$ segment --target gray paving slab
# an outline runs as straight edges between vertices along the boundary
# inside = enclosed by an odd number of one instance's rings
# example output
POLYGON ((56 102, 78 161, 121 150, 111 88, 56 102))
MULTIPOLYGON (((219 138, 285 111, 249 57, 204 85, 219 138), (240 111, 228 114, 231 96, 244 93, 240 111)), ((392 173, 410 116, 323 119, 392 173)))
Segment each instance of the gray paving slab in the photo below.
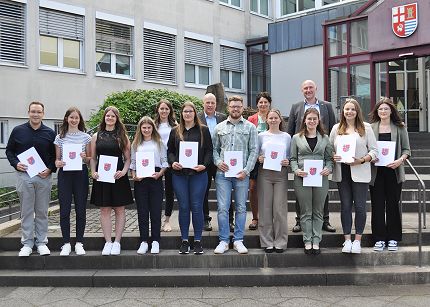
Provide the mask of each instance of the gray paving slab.
POLYGON ((395 300, 394 302, 406 306, 422 307, 427 306, 425 307, 430 306, 430 295, 417 296, 413 296, 407 295, 408 296, 403 296, 395 300))
POLYGON ((88 293, 91 288, 86 288, 88 287, 83 288, 73 287, 67 287, 63 288, 54 288, 39 300, 37 302, 35 305, 43 305, 53 303, 60 301, 64 301, 71 300, 83 297, 84 296, 88 293))
POLYGON ((77 306, 82 307, 86 307, 95 306, 92 304, 90 304, 83 301, 79 299, 73 298, 67 298, 69 299, 64 299, 54 302, 53 302, 46 304, 40 306, 43 307, 75 307, 77 306))
POLYGON ((51 287, 18 287, 11 292, 6 296, 9 298, 16 298, 25 300, 30 301, 37 301, 43 299, 47 294, 53 290, 53 288, 51 287))
POLYGON ((173 306, 177 307, 192 306, 198 307, 199 306, 212 306, 211 304, 203 302, 197 299, 187 298, 183 298, 181 299, 177 299, 163 304, 163 306, 173 306))
POLYGON ((2 287, 4 288, 0 288, 0 298, 2 298, 6 297, 17 288, 15 287, 2 287))
POLYGON ((278 287, 267 287, 263 288, 255 287, 251 287, 249 288, 242 288, 241 293, 241 297, 246 298, 274 298, 281 297, 280 293, 277 288, 278 287))
POLYGON ((137 299, 144 298, 144 299, 151 298, 160 298, 164 297, 164 292, 165 290, 161 288, 136 288, 132 287, 134 288, 128 288, 125 294, 124 293, 124 298, 133 298, 137 299))
POLYGON ((177 299, 184 298, 202 298, 203 296, 203 289, 201 288, 186 288, 180 287, 182 288, 174 288, 166 289, 164 292, 164 298, 179 298, 177 299))
POLYGON ((11 298, 1 301, 0 302, 0 307, 20 307, 35 306, 23 299, 17 298, 11 298))
POLYGON ((240 287, 216 287, 212 288, 203 288, 203 298, 228 298, 233 299, 239 297, 242 295, 240 287))
POLYGON ((127 290, 127 288, 91 288, 83 297, 87 299, 122 299, 124 296, 127 290))
POLYGON ((312 307, 316 306, 320 307, 331 306, 331 304, 329 303, 320 301, 315 299, 307 298, 290 298, 285 301, 277 305, 280 306, 293 306, 308 307, 312 307))

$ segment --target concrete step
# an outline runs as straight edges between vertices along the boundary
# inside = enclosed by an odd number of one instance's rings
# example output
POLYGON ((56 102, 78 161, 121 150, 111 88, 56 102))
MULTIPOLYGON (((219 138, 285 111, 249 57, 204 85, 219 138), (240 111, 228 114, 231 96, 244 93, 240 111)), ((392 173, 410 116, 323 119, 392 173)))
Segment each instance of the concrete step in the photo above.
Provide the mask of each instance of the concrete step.
MULTIPOLYGON (((169 233, 161 232, 160 250, 178 250, 181 243, 180 234, 176 231, 169 233)), ((336 233, 323 232, 323 239, 321 243, 321 247, 328 248, 339 248, 345 240, 341 232, 342 231, 339 227, 336 233)), ((15 256, 21 247, 20 238, 14 237, 0 237, 0 250, 3 252, 12 252, 15 256)), ((104 245, 104 240, 101 234, 99 235, 92 234, 91 236, 86 236, 84 244, 86 250, 101 251, 104 245)), ((202 241, 203 247, 207 250, 213 250, 219 243, 218 231, 204 231, 202 241)), ((139 234, 137 232, 130 235, 124 236, 121 241, 121 246, 123 250, 137 250, 140 244, 139 234)), ((255 249, 260 248, 259 231, 251 231, 247 230, 244 237, 244 244, 249 248, 255 249)), ((417 231, 412 229, 404 229, 401 246, 417 246, 418 238, 417 231)), ((288 248, 303 248, 303 240, 302 233, 294 233, 290 231, 288 238, 288 248)), ((48 246, 52 252, 59 251, 63 243, 61 236, 50 236, 48 246)), ((370 233, 364 232, 362 239, 362 247, 372 247, 374 243, 370 233)), ((430 232, 424 231, 422 234, 422 241, 424 245, 430 245, 430 232)), ((190 230, 190 242, 193 243, 193 232, 190 230)), ((230 242, 230 249, 234 248, 230 242)), ((218 225, 213 225, 215 229, 218 225)), ((74 238, 71 239, 73 244, 74 238)))
POLYGON ((300 267, 278 268, 229 268, 225 269, 213 268, 149 269, 100 269, 76 270, 72 269, 40 270, 0 270, 0 286, 66 287, 224 287, 228 286, 237 287, 268 286, 301 286, 356 285, 393 284, 424 284, 430 282, 430 271, 428 267, 418 268, 414 265, 383 265, 374 267, 300 267))
MULTIPOLYGON (((398 252, 376 252, 371 248, 363 248, 361 254, 341 254, 341 247, 333 248, 322 248, 320 255, 305 255, 302 248, 294 248, 288 249, 282 254, 275 253, 267 254, 261 249, 249 249, 249 253, 239 255, 235 250, 230 250, 221 255, 215 255, 212 249, 206 249, 204 255, 195 255, 191 252, 187 255, 180 255, 177 250, 161 250, 159 255, 138 255, 135 250, 123 250, 119 256, 102 256, 100 251, 87 251, 86 256, 77 256, 73 254, 68 257, 61 257, 57 251, 48 256, 43 257, 36 254, 26 258, 18 258, 16 252, 0 252, 0 270, 55 270, 60 268, 66 270, 103 270, 107 268, 112 270, 143 269, 182 269, 191 268, 195 269, 260 268, 326 267, 374 267, 384 265, 416 265, 418 261, 418 247, 401 247, 398 252)), ((423 246, 422 262, 427 265, 430 261, 430 246, 423 246)))

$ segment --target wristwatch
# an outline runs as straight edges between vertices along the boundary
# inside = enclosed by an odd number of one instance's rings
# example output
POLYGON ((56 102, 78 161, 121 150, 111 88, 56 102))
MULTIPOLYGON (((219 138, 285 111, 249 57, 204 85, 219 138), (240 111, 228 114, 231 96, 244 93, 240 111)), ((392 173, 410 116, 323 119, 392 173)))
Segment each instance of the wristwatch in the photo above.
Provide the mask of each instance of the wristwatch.
POLYGON ((366 161, 364 157, 362 158, 363 160, 362 159, 361 164, 364 164, 366 161))

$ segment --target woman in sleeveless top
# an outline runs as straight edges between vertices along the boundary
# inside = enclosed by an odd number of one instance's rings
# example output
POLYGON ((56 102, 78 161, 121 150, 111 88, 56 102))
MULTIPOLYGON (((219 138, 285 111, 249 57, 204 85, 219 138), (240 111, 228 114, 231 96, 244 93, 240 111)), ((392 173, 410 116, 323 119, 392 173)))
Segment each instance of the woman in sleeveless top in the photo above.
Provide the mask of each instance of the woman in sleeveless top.
POLYGON ((91 169, 93 181, 93 185, 91 199, 91 204, 100 207, 101 221, 101 225, 106 242, 101 255, 119 255, 121 251, 120 242, 124 228, 125 222, 125 205, 133 204, 133 200, 129 180, 127 175, 130 164, 130 143, 126 134, 125 127, 120 118, 119 112, 117 108, 111 106, 106 108, 98 132, 93 135, 91 142, 91 169), (117 170, 114 176, 116 183, 101 182, 97 180, 99 176, 97 172, 98 166, 98 160, 100 155, 113 156, 118 157, 117 170), (112 244, 111 237, 112 231, 111 212, 113 209, 115 213, 115 240, 112 244))

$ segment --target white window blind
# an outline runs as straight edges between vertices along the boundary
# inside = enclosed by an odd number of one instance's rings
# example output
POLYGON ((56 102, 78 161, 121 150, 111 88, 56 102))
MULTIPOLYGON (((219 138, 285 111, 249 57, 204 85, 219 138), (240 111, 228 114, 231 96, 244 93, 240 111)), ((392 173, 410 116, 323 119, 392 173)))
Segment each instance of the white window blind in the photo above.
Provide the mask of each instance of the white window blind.
POLYGON ((133 43, 132 26, 110 22, 105 20, 97 19, 96 22, 96 51, 101 52, 117 54, 124 55, 133 55, 133 43))
POLYGON ((185 63, 195 65, 201 66, 212 67, 212 44, 205 42, 187 38, 186 37, 184 42, 185 52, 185 63))
POLYGON ((75 14, 54 10, 41 7, 39 11, 39 30, 41 35, 45 35, 58 37, 82 41, 84 40, 84 16, 75 14))
POLYGON ((25 64, 26 60, 26 52, 25 43, 26 37, 25 32, 25 4, 21 3, 3 0, 0 0, 0 61, 18 64, 25 64))
POLYGON ((221 46, 220 63, 220 67, 222 70, 226 70, 239 72, 243 72, 244 70, 244 51, 240 49, 233 48, 225 46, 221 46))
POLYGON ((173 83, 176 83, 176 36, 172 34, 157 31, 145 28, 143 34, 144 66, 144 80, 173 83))

